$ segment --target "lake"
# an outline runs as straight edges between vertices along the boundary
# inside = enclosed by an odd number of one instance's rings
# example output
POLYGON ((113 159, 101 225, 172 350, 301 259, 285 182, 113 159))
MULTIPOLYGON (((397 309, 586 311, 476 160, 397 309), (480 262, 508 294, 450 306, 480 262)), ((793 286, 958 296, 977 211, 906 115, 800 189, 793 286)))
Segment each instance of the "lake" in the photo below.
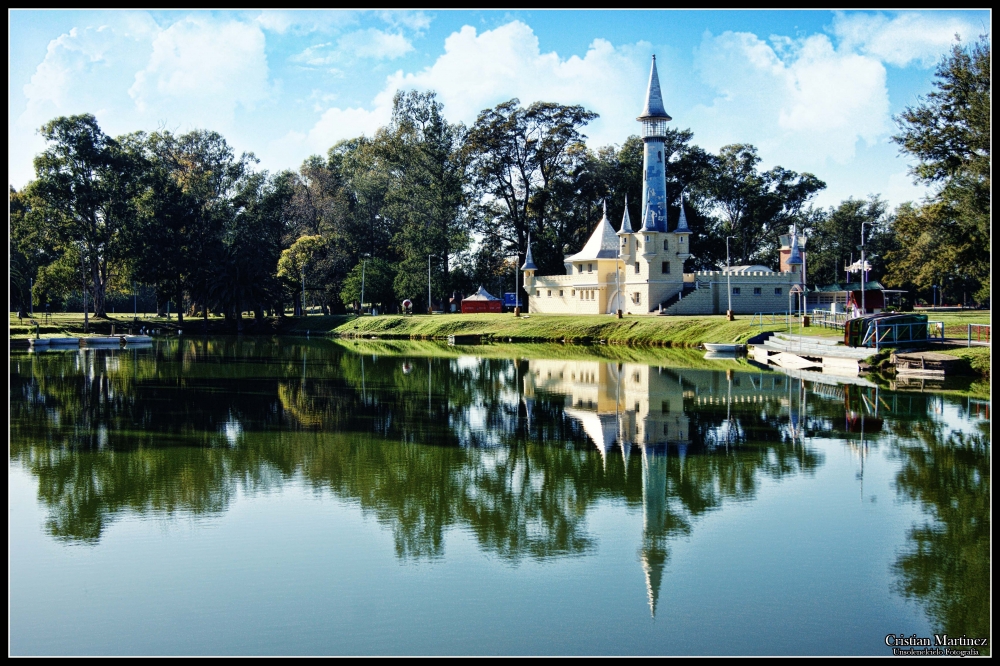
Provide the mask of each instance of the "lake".
POLYGON ((990 635, 990 401, 967 386, 879 385, 811 373, 783 374, 739 360, 705 361, 697 352, 534 345, 453 348, 429 343, 219 337, 162 339, 140 349, 10 352, 9 647, 11 655, 174 654, 720 654, 889 655, 886 635, 990 635))

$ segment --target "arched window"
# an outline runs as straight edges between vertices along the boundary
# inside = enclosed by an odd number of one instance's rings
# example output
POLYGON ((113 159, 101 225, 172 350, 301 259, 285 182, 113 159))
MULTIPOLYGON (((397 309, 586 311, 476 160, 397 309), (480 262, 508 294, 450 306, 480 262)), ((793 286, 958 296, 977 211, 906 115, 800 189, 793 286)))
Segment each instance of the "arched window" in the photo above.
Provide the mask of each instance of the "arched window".
POLYGON ((664 239, 663 244, 663 248, 665 251, 669 249, 668 244, 668 239, 664 239))

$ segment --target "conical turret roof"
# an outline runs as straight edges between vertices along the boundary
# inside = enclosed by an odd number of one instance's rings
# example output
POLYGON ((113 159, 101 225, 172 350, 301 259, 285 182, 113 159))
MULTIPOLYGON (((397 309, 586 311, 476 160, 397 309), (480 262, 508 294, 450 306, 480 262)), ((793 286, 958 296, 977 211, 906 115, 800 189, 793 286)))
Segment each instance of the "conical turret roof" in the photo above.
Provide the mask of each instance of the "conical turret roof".
POLYGON ((790 266, 800 266, 803 262, 799 247, 797 229, 793 224, 791 236, 792 234, 790 253, 786 263, 790 266))
POLYGON ((529 232, 528 237, 526 256, 524 264, 521 268, 522 271, 529 270, 538 270, 533 260, 531 250, 530 234, 529 232))
POLYGON ((677 232, 686 232, 690 231, 688 225, 685 211, 684 202, 684 194, 682 191, 680 201, 680 214, 677 228, 676 229, 677 232))
POLYGON ((628 209, 627 193, 626 195, 625 200, 625 208, 620 229, 617 235, 624 235, 633 233, 633 230, 628 209))
POLYGON ((645 104, 644 108, 638 120, 651 119, 662 119, 669 120, 673 119, 666 113, 664 106, 656 66, 655 54, 652 58, 652 63, 645 104))
POLYGON ((578 253, 565 257, 564 262, 600 259, 612 259, 618 256, 618 241, 616 233, 606 215, 606 208, 605 213, 585 245, 578 253))

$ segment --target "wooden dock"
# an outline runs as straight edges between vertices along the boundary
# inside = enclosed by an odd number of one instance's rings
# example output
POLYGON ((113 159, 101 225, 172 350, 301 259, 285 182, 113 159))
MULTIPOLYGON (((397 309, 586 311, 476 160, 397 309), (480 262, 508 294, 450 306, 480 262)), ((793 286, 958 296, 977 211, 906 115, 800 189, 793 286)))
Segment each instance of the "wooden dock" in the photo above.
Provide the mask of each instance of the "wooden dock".
POLYGON ((947 374, 954 374, 961 366, 962 360, 956 357, 934 352, 923 351, 925 352, 898 352, 891 355, 890 361, 895 367, 897 376, 906 376, 932 378, 942 378, 947 374))

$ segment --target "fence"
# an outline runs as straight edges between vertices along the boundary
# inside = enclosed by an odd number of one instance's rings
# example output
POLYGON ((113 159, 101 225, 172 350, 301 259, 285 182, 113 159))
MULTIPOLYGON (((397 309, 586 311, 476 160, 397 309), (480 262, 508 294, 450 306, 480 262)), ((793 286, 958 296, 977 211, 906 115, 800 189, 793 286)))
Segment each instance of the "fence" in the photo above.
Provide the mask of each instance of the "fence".
POLYGON ((968 324, 967 335, 967 346, 971 347, 973 339, 973 329, 976 328, 976 340, 979 344, 985 342, 988 346, 990 343, 991 325, 987 324, 968 324), (983 334, 985 331, 985 340, 983 334))
POLYGON ((931 321, 919 323, 889 324, 881 324, 876 319, 865 333, 861 343, 861 347, 873 347, 877 350, 883 346, 892 346, 914 342, 922 342, 936 339, 940 341, 944 341, 944 323, 939 321, 931 321))
POLYGON ((750 323, 750 327, 757 325, 762 330, 765 323, 775 324, 782 323, 790 327, 791 323, 791 318, 795 313, 783 312, 762 313, 755 313, 752 318, 750 323))
POLYGON ((846 320, 851 316, 847 313, 835 313, 828 311, 816 309, 811 314, 811 324, 815 326, 821 326, 825 328, 831 328, 843 330, 846 320))

